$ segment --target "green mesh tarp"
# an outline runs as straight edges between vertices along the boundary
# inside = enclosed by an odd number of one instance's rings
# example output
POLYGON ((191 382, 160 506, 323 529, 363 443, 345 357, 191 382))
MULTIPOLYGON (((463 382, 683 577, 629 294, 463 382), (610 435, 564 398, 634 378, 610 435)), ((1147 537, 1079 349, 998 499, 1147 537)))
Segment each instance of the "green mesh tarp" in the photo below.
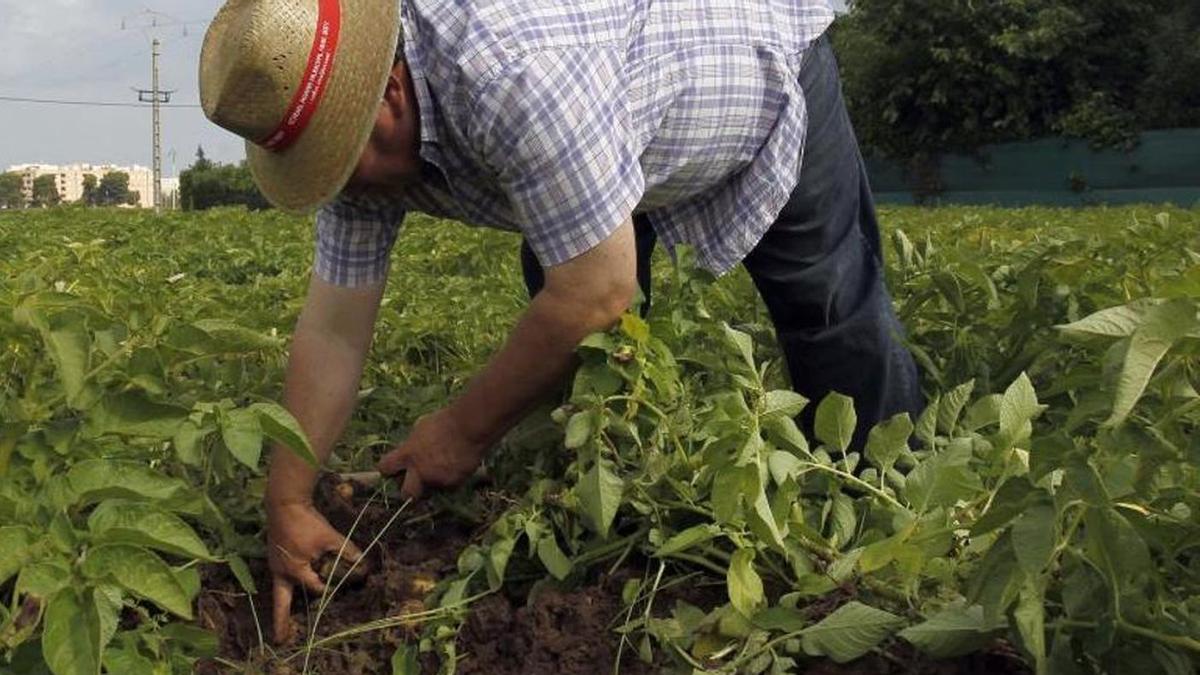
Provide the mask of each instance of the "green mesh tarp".
MULTIPOLYGON (((1138 145, 1131 151, 1093 150, 1086 141, 1056 138, 984 147, 977 156, 946 156, 941 159, 937 177, 941 190, 925 199, 926 204, 992 204, 1006 206, 1035 205, 1078 205, 1168 202, 1186 206, 1200 205, 1200 128, 1144 132, 1138 145)), ((868 170, 877 200, 884 203, 913 203, 917 201, 914 178, 897 163, 868 159, 868 170)))

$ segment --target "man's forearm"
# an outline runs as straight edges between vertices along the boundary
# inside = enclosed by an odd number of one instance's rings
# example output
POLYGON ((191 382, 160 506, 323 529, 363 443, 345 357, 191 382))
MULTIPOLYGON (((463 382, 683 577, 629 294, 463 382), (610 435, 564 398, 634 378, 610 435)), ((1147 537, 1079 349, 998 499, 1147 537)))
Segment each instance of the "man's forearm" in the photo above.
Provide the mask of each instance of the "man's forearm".
POLYGON ((452 405, 451 409, 463 432, 473 441, 490 446, 517 423, 529 409, 550 394, 566 379, 575 363, 575 350, 585 336, 610 327, 619 317, 612 306, 594 305, 582 308, 578 302, 544 291, 536 296, 502 348, 452 405))
MULTIPOLYGON (((321 464, 326 463, 354 408, 365 356, 363 352, 329 334, 301 327, 297 329, 289 360, 284 393, 284 405, 297 420, 307 435, 314 452, 321 464)), ((286 449, 276 445, 272 454, 267 496, 272 502, 293 502, 310 500, 318 472, 286 449)))

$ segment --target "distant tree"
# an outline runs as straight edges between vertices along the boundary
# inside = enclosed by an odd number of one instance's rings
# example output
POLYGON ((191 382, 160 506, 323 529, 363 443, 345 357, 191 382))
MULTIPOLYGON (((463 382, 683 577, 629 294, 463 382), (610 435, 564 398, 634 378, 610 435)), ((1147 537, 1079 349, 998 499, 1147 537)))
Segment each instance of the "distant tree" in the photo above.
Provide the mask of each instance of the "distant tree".
POLYGON ((833 35, 842 71, 846 101, 859 138, 869 152, 898 160, 925 159, 947 153, 970 153, 988 144, 1059 135, 1088 139, 1098 146, 1128 147, 1142 130, 1200 124, 1200 4, 1195 0, 907 0, 855 0, 852 12, 834 26, 833 35))
POLYGON ((88 206, 95 206, 98 202, 98 182, 96 176, 92 174, 84 174, 83 178, 82 193, 79 202, 88 206))
POLYGON ((214 163, 205 156, 202 146, 197 145, 196 160, 190 168, 197 170, 208 170, 214 167, 214 163))
POLYGON ((223 205, 243 205, 254 210, 269 208, 269 204, 259 191, 253 180, 250 170, 244 161, 238 164, 221 164, 212 162, 203 155, 202 149, 198 149, 196 162, 190 167, 180 173, 180 199, 183 210, 200 210, 223 205))
POLYGON ((24 207, 24 196, 22 192, 22 175, 15 173, 4 173, 0 175, 0 208, 12 209, 24 207))
POLYGON ((35 178, 32 189, 32 206, 39 207, 45 207, 58 205, 61 201, 61 197, 53 174, 44 174, 35 178))
POLYGON ((129 195, 129 175, 124 172, 109 172, 102 177, 99 183, 97 191, 97 204, 104 206, 113 206, 127 203, 129 195))
POLYGON ((136 206, 140 204, 140 192, 131 190, 127 194, 127 198, 125 203, 132 206, 136 206))

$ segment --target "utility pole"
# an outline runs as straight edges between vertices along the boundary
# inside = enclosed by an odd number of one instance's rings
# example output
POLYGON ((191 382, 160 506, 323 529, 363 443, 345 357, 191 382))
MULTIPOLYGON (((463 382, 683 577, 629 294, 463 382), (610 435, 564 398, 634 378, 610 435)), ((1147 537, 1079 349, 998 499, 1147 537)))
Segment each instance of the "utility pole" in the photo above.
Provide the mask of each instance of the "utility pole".
POLYGON ((160 88, 159 71, 160 41, 158 35, 166 29, 181 29, 181 37, 185 38, 189 36, 188 25, 206 25, 209 21, 182 21, 170 15, 150 9, 143 8, 140 12, 121 18, 121 29, 140 29, 146 38, 152 38, 152 88, 148 90, 134 88, 140 102, 148 102, 152 104, 152 179, 151 196, 156 214, 160 214, 163 206, 162 184, 161 105, 170 103, 170 99, 175 90, 164 90, 160 88))
POLYGON ((138 97, 140 102, 150 102, 152 106, 152 164, 152 201, 156 215, 161 213, 162 201, 161 181, 162 177, 161 134, 160 108, 162 103, 170 103, 170 97, 174 90, 160 90, 159 83, 159 71, 158 62, 160 41, 155 37, 152 42, 152 90, 137 89, 138 97))

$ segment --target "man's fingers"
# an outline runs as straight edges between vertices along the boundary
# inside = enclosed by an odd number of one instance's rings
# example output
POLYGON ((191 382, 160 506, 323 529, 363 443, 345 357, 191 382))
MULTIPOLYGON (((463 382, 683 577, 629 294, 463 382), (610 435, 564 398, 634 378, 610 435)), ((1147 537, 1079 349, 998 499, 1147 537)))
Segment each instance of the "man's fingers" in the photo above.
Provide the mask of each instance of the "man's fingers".
POLYGON ((414 469, 409 469, 406 474, 401 489, 401 495, 406 498, 416 500, 422 496, 423 490, 423 483, 418 473, 414 469))
POLYGON ((325 551, 336 555, 340 553, 342 558, 352 563, 358 561, 362 556, 362 552, 353 541, 348 538, 337 536, 330 539, 325 546, 325 551))
POLYGON ((316 594, 324 593, 325 585, 317 573, 307 564, 301 569, 296 571, 295 575, 298 581, 310 592, 316 594))
POLYGON ((405 468, 405 462, 407 458, 407 454, 402 447, 399 447, 383 456, 377 464, 377 468, 384 477, 393 476, 405 468))
POLYGON ((274 638, 277 645, 289 641, 291 631, 290 610, 292 601, 293 591, 292 583, 279 576, 275 576, 273 582, 273 618, 274 638))

